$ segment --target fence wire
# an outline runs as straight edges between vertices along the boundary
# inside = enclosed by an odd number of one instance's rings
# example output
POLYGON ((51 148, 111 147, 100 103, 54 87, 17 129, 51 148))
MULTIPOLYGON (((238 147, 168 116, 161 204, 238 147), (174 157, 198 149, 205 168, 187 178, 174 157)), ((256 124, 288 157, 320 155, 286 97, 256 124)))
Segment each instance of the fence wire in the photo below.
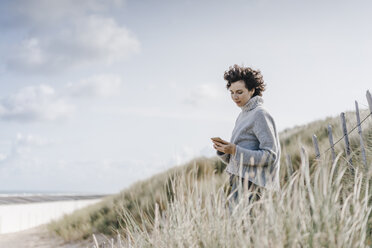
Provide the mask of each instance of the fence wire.
MULTIPOLYGON (((344 139, 344 137, 350 134, 357 128, 358 128, 359 125, 357 125, 351 129, 347 134, 345 134, 335 142, 334 143, 333 145, 320 154, 320 156, 322 156, 330 150, 338 143, 344 139)), ((372 113, 370 113, 360 122, 360 126, 361 126, 363 122, 367 120, 372 114, 372 113)))

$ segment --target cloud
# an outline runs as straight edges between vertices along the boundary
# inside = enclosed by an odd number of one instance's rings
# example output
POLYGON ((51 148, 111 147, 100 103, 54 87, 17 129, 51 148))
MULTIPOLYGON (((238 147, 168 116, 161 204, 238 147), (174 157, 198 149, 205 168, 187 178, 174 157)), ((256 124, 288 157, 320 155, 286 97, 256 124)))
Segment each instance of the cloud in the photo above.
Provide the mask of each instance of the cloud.
POLYGON ((173 155, 169 162, 170 166, 180 165, 185 163, 195 157, 195 149, 192 148, 192 147, 185 145, 180 148, 176 149, 176 151, 174 151, 173 155))
POLYGON ((69 83, 67 86, 67 94, 74 97, 103 97, 107 97, 114 96, 120 94, 122 86, 122 81, 120 77, 116 75, 97 75, 95 76, 81 80, 76 83, 69 83))
POLYGON ((119 24, 115 19, 113 15, 105 16, 113 6, 123 6, 122 1, 108 1, 110 2, 94 1, 55 1, 38 0, 36 1, 26 1, 13 7, 14 12, 24 19, 22 32, 26 38, 16 44, 10 49, 5 63, 8 69, 21 72, 32 73, 49 73, 63 71, 69 68, 96 65, 107 65, 125 60, 130 56, 140 50, 140 43, 133 33, 124 26, 119 24), (24 8, 28 6, 31 8, 24 8))
POLYGON ((45 147, 50 145, 54 143, 53 141, 37 135, 31 134, 26 135, 18 132, 15 138, 12 143, 12 145, 9 154, 0 154, 0 161, 2 169, 9 169, 13 171, 20 172, 40 168, 41 164, 41 159, 36 157, 33 151, 36 147, 45 147))
POLYGON ((212 145, 202 147, 201 149, 196 149, 194 146, 190 145, 182 145, 184 146, 178 147, 173 151, 172 156, 165 164, 165 169, 171 168, 178 165, 182 165, 187 163, 196 158, 201 157, 212 157, 216 156, 216 152, 213 148, 212 145))
POLYGON ((52 142, 49 140, 40 136, 30 134, 26 135, 24 135, 21 133, 17 133, 16 137, 15 144, 17 147, 22 146, 43 146, 51 144, 52 142))
POLYGON ((222 88, 220 85, 208 83, 204 83, 204 84, 197 85, 196 87, 192 88, 187 96, 184 100, 184 103, 195 106, 196 105, 201 105, 205 103, 216 102, 220 99, 225 98, 226 98, 226 91, 223 86, 222 88))
POLYGON ((52 121, 62 119, 70 116, 74 110, 74 106, 65 102, 64 99, 60 98, 52 87, 45 85, 40 85, 38 86, 31 86, 23 88, 16 93, 0 100, 0 119, 14 121, 29 121, 48 120, 52 121))
POLYGON ((140 46, 139 42, 129 30, 124 27, 119 26, 112 18, 107 18, 96 16, 89 16, 87 17, 78 19, 74 25, 65 27, 55 34, 36 34, 22 41, 22 43, 15 47, 7 61, 8 68, 18 71, 29 72, 54 72, 77 66, 97 64, 104 64, 108 65, 114 62, 121 61, 125 59, 133 53, 138 52, 140 46))
POLYGON ((216 111, 215 106, 210 105, 212 106, 211 111, 206 111, 203 109, 183 109, 183 111, 173 108, 168 108, 152 106, 145 107, 127 106, 113 106, 109 109, 102 106, 95 109, 101 113, 107 113, 109 112, 113 114, 118 115, 139 117, 152 118, 160 118, 177 120, 182 121, 195 121, 214 122, 231 123, 231 120, 225 116, 221 116, 218 108, 216 111))
POLYGON ((123 85, 121 77, 119 75, 109 74, 100 74, 81 80, 74 83, 68 83, 63 91, 57 92, 55 89, 48 85, 29 86, 21 89, 17 92, 6 97, 0 98, 0 120, 9 121, 27 122, 38 121, 53 121, 65 119, 71 117, 76 110, 76 106, 71 103, 73 99, 71 98, 82 97, 104 97, 102 98, 115 96, 120 94, 123 85))
POLYGON ((41 147, 49 145, 53 143, 52 141, 47 139, 40 136, 31 134, 25 135, 21 133, 17 133, 16 137, 11 149, 11 153, 7 156, 7 160, 18 161, 23 160, 21 159, 28 160, 23 158, 28 157, 30 156, 28 155, 32 155, 31 150, 36 147, 41 147))
POLYGON ((5 160, 6 160, 7 157, 8 156, 2 153, 0 153, 0 163, 5 160))
POLYGON ((112 14, 113 10, 117 11, 125 7, 125 0, 81 0, 77 1, 73 0, 53 1, 45 0, 12 0, 10 1, 0 1, 0 26, 5 29, 13 29, 18 28, 22 29, 26 28, 33 32, 41 32, 55 28, 62 25, 63 23, 74 22, 77 18, 91 14, 103 15, 112 14))

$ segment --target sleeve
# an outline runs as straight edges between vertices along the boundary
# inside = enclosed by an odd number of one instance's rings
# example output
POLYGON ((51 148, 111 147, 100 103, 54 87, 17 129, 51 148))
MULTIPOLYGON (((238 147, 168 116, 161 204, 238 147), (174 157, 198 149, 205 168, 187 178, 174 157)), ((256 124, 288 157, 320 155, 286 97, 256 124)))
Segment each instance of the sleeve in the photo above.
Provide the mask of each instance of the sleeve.
POLYGON ((226 154, 222 152, 218 151, 217 152, 218 157, 223 163, 228 164, 229 164, 230 158, 230 154, 226 154))
POLYGON ((278 155, 279 150, 276 131, 275 124, 272 117, 266 112, 259 110, 255 116, 256 121, 253 127, 253 131, 257 138, 259 143, 259 150, 253 150, 247 149, 237 145, 235 155, 233 155, 233 159, 239 164, 243 163, 243 166, 270 166, 275 162, 278 155))

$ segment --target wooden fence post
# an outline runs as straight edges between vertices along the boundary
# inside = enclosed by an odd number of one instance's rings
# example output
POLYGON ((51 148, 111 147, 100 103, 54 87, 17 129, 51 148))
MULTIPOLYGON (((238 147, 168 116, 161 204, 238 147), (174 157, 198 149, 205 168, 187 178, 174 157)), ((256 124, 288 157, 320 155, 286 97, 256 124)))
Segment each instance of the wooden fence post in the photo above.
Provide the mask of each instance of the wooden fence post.
POLYGON ((315 148, 316 159, 320 159, 320 154, 318 142, 317 137, 314 133, 312 137, 313 141, 313 144, 315 148))
POLYGON ((331 150, 332 154, 332 162, 334 162, 336 158, 335 153, 334 145, 333 140, 332 128, 331 125, 328 125, 328 136, 331 150))
POLYGON ((367 165, 365 149, 362 134, 361 124, 360 121, 360 117, 358 103, 359 102, 355 101, 356 115, 358 128, 358 132, 360 139, 361 153, 363 162, 365 169, 366 171, 367 169, 367 165))
POLYGON ((289 176, 291 176, 293 173, 293 168, 292 164, 291 157, 288 153, 286 157, 287 165, 287 171, 289 176))
POLYGON ((366 96, 368 103, 370 112, 372 115, 372 97, 370 92, 368 91, 370 90, 367 90, 366 96))
POLYGON ((341 118, 342 126, 344 137, 345 143, 345 147, 347 158, 349 159, 349 163, 352 165, 351 151, 349 142, 347 129, 346 125, 345 114, 343 111, 341 114, 341 118))

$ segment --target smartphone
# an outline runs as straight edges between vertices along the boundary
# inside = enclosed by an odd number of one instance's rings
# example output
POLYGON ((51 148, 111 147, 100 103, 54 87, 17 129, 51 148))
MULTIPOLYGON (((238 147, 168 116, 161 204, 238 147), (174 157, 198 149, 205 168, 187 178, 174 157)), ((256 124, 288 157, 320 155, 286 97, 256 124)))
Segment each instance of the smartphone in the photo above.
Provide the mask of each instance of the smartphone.
POLYGON ((214 140, 213 141, 224 144, 227 142, 223 140, 219 137, 214 137, 210 139, 214 140))

